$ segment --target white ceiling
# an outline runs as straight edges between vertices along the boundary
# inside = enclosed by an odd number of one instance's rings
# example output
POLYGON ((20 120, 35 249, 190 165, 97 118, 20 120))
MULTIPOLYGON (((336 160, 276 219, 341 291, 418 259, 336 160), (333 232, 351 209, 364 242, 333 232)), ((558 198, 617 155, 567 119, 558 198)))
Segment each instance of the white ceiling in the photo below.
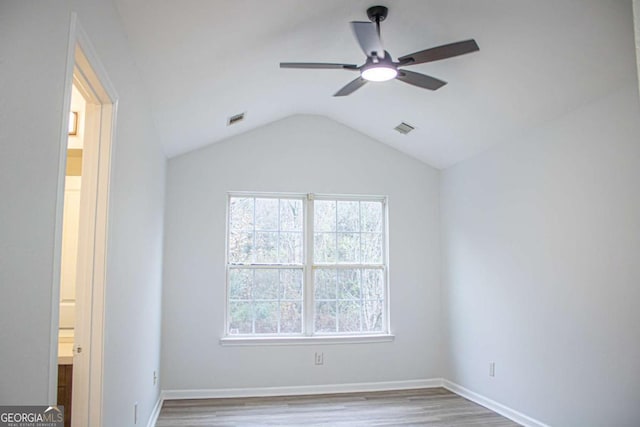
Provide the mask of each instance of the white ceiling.
POLYGON ((170 157, 207 145, 293 114, 303 113, 325 115, 436 167, 444 168, 518 136, 593 99, 632 82, 635 74, 633 19, 630 0, 403 0, 385 1, 339 0, 115 0, 150 95, 154 117, 166 152, 170 157), (369 84, 348 97, 336 98, 331 95, 357 75, 353 71, 279 69, 279 62, 340 62, 360 64, 365 60, 347 22, 366 19, 366 8, 378 3, 389 7, 389 16, 382 24, 383 43, 394 58, 437 45, 474 38, 480 46, 480 52, 409 68, 449 82, 438 91, 428 91, 396 81, 369 84), (417 129, 406 137, 392 130, 403 120, 417 129), (247 112, 244 122, 228 128, 226 118, 240 112, 247 112))

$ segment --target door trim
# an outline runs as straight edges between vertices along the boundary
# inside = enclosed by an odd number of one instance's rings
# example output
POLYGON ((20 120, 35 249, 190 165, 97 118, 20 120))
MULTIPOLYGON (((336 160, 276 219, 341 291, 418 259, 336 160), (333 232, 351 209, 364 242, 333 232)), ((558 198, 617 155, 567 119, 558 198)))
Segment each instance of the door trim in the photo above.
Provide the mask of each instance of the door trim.
POLYGON ((67 146, 68 142, 67 127, 74 74, 81 76, 88 90, 92 92, 97 120, 96 126, 95 179, 97 185, 92 195, 92 224, 89 252, 91 270, 88 275, 90 282, 84 300, 77 302, 86 308, 87 317, 85 321, 87 332, 83 338, 83 356, 87 361, 86 379, 88 392, 81 407, 85 408, 73 425, 102 426, 104 343, 104 322, 108 240, 109 204, 111 161, 114 152, 118 96, 89 38, 78 21, 77 14, 72 12, 70 18, 69 40, 67 50, 63 103, 59 147, 59 162, 55 227, 54 264, 52 282, 50 357, 48 401, 51 406, 57 403, 57 367, 62 226, 67 146))

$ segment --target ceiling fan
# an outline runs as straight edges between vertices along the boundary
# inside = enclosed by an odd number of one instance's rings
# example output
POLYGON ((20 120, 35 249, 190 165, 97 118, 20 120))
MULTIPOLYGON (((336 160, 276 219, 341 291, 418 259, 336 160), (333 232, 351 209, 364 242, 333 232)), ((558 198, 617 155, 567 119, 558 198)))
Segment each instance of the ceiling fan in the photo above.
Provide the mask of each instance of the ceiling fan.
POLYGON ((386 19, 389 10, 383 6, 374 6, 367 9, 367 14, 371 22, 362 22, 352 21, 351 25, 357 40, 367 57, 366 61, 363 65, 331 63, 298 63, 286 62, 280 63, 280 68, 325 69, 340 69, 356 71, 360 71, 360 76, 350 82, 333 95, 336 96, 345 96, 352 93, 370 81, 378 82, 390 80, 395 78, 409 84, 426 89, 435 90, 445 85, 446 82, 427 75, 398 68, 405 66, 415 65, 449 58, 480 50, 474 39, 457 42, 427 49, 399 57, 397 62, 393 61, 389 53, 383 49, 380 37, 380 23, 386 19))

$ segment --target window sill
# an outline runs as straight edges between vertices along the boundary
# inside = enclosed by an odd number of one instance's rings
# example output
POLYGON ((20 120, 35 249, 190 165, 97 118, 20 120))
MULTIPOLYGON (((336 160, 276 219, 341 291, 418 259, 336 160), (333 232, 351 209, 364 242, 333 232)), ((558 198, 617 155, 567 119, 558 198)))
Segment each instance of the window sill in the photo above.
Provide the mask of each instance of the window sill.
POLYGON ((291 337, 231 337, 233 336, 222 337, 219 342, 224 346, 247 346, 280 345, 286 346, 291 345, 315 345, 354 344, 373 343, 392 342, 396 336, 389 334, 378 334, 376 335, 331 336, 313 336, 291 337))

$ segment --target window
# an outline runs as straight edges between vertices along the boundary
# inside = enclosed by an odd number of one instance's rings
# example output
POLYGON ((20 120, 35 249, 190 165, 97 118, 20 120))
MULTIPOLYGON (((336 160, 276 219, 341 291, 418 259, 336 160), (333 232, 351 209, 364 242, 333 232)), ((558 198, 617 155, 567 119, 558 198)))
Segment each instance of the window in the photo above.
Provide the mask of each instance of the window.
POLYGON ((303 261, 303 233, 304 227, 303 200, 294 198, 236 197, 232 195, 229 200, 228 279, 228 334, 301 334, 302 330, 304 266, 303 261))
POLYGON ((228 211, 227 266, 227 315, 226 332, 228 336, 262 337, 334 336, 384 334, 388 333, 386 244, 385 231, 386 201, 384 197, 361 196, 267 195, 234 193, 229 195, 228 211))

